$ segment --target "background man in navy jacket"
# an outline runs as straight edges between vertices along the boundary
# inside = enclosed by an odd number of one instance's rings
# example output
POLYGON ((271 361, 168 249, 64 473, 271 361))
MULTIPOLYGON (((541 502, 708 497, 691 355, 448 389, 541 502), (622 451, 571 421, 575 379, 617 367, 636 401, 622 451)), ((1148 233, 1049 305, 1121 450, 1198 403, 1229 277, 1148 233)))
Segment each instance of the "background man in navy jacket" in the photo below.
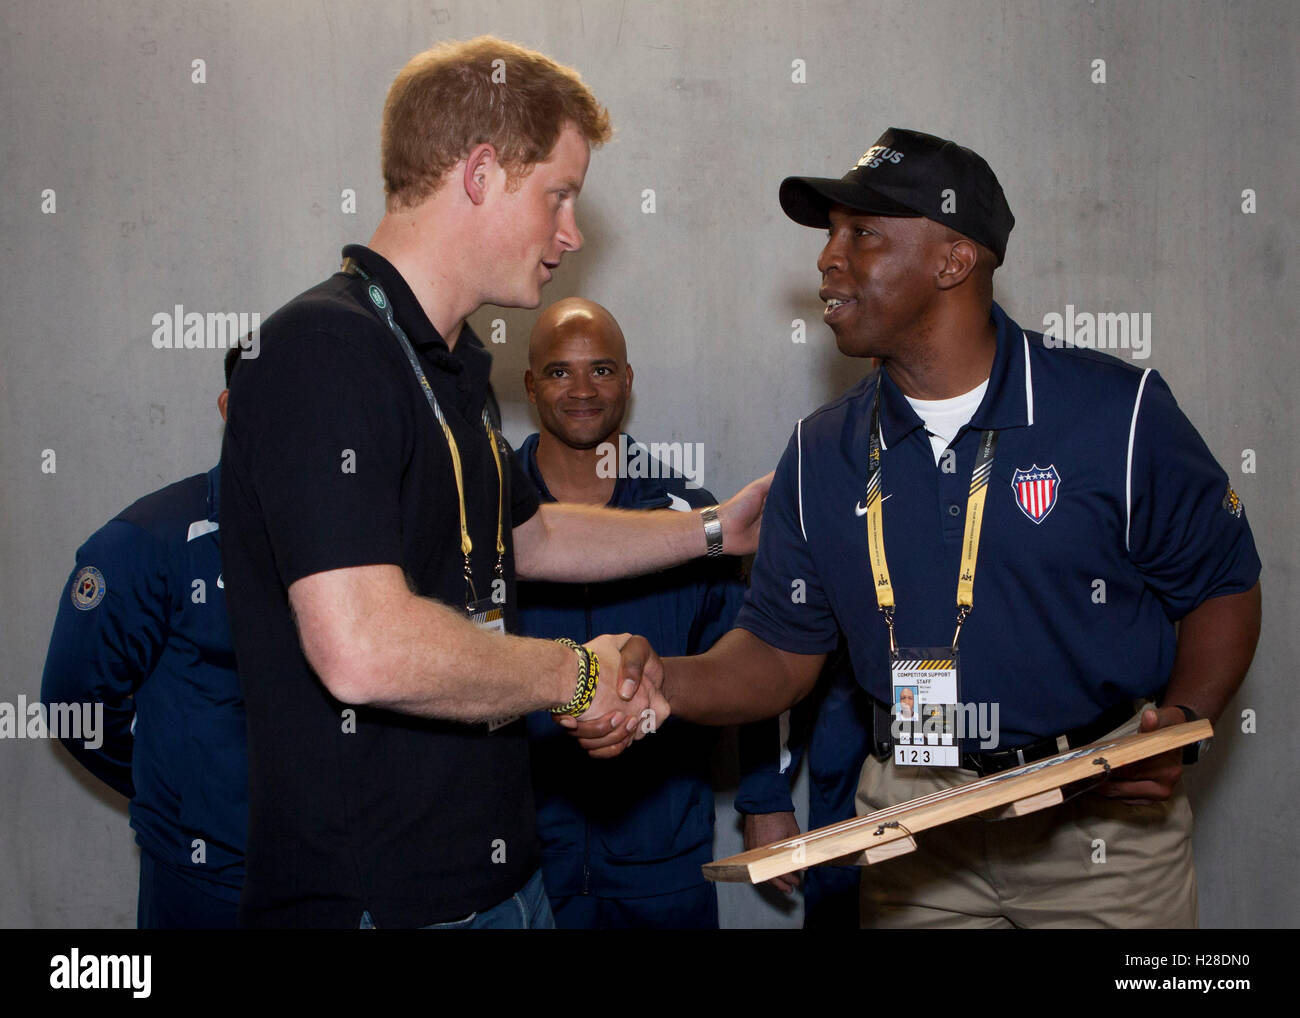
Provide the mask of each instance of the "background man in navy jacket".
MULTIPOLYGON (((93 749, 88 740, 64 739, 64 746, 95 776, 130 799, 130 822, 142 852, 137 924, 141 928, 233 928, 243 881, 247 815, 247 771, 245 717, 226 609, 218 530, 219 470, 218 466, 142 497, 93 534, 77 551, 75 566, 60 603, 43 674, 41 696, 44 703, 102 703, 104 726, 101 745, 93 749)), ((233 346, 224 361, 227 387, 241 350, 233 346)), ((229 388, 218 394, 217 407, 225 420, 229 388)))
MULTIPOLYGON (((872 747, 872 706, 855 678, 845 644, 830 656, 812 694, 778 717, 742 726, 739 731, 740 780, 734 806, 743 817, 744 848, 748 850, 801 834, 791 790, 801 760, 806 754, 809 780, 807 830, 815 830, 854 816, 856 791, 861 767, 872 747)), ((860 867, 823 864, 767 882, 788 895, 803 882, 804 929, 856 929, 859 925, 860 867)))
MULTIPOLYGON (((715 733, 671 718, 636 751, 612 760, 594 760, 543 711, 528 716, 545 885, 560 928, 717 927, 717 891, 702 877, 700 866, 712 858, 714 810, 710 762, 715 733)), ((552 305, 541 315, 532 332, 526 390, 540 417, 541 432, 527 437, 518 455, 544 501, 561 501, 630 509, 688 511, 716 503, 710 492, 670 473, 673 466, 641 454, 630 437, 619 438, 633 379, 622 331, 606 308, 573 297, 552 305)), ((584 641, 601 633, 634 632, 644 635, 661 655, 704 652, 731 626, 743 597, 738 560, 730 556, 699 560, 649 576, 595 584, 521 583, 520 620, 523 635, 584 641)))

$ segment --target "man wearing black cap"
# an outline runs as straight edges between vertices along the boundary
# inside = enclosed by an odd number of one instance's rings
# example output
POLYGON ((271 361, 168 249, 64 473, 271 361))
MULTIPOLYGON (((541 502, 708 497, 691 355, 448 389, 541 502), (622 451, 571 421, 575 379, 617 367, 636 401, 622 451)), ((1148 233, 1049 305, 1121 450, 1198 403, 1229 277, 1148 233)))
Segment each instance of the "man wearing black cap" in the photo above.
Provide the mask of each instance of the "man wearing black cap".
MULTIPOLYGON (((703 656, 666 660, 664 691, 676 717, 725 725, 777 714, 808 691, 841 632, 847 640, 856 679, 874 702, 874 751, 861 770, 857 807, 862 814, 1120 733, 1148 731, 1198 716, 1217 718, 1242 681, 1254 651, 1260 621, 1259 562, 1248 524, 1225 476, 1156 373, 1089 350, 1051 349, 992 302, 992 273, 1002 262, 1014 220, 997 179, 982 157, 948 140, 891 128, 842 179, 787 178, 779 195, 791 219, 829 232, 819 263, 826 320, 846 355, 879 358, 882 366, 839 398, 800 421, 777 470, 766 508, 749 592, 735 628, 703 656), (921 723, 890 712, 903 687, 915 687, 921 723)), ((924 833, 915 852, 864 871, 862 922, 874 926, 1186 926, 1197 922, 1190 811, 1179 776, 1196 751, 1178 751, 1124 768, 1065 805, 1009 820, 969 819, 924 833)))

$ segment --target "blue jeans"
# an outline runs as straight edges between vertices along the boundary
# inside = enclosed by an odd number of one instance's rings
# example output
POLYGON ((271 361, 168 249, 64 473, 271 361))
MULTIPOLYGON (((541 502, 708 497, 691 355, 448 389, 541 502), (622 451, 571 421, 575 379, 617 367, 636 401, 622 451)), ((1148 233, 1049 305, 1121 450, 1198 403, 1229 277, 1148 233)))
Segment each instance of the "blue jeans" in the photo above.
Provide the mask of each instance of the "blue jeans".
MULTIPOLYGON (((422 928, 436 930, 483 929, 554 929, 555 925, 543 883, 542 873, 539 868, 517 893, 487 910, 473 913, 463 918, 443 923, 434 924, 422 928)), ((368 909, 362 913, 360 929, 376 929, 368 909)))

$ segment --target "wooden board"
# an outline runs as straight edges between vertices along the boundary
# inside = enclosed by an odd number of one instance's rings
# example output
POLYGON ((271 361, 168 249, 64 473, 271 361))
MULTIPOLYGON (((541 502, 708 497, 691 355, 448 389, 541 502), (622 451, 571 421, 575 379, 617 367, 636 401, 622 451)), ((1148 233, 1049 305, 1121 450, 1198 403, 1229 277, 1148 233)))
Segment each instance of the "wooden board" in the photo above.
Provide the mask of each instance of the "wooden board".
POLYGON ((1001 816, 1017 816, 1062 802, 1061 786, 1098 778, 1107 771, 1210 737, 1213 733, 1209 720, 1201 720, 1109 739, 947 789, 704 865, 703 872, 709 880, 758 883, 831 860, 870 865, 916 848, 913 836, 927 829, 989 810, 1001 816))

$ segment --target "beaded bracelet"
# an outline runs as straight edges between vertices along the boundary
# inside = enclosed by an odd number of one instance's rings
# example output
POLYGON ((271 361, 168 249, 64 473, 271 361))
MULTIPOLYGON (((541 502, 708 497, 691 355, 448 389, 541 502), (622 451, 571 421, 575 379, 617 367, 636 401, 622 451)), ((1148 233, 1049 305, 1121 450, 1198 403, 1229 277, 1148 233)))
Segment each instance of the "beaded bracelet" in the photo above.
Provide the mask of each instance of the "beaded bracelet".
POLYGON ((568 703, 549 709, 552 714, 565 714, 576 717, 585 712, 591 705, 599 678, 599 657, 583 646, 568 638, 556 638, 556 642, 573 649, 578 656, 578 679, 574 694, 568 703))

